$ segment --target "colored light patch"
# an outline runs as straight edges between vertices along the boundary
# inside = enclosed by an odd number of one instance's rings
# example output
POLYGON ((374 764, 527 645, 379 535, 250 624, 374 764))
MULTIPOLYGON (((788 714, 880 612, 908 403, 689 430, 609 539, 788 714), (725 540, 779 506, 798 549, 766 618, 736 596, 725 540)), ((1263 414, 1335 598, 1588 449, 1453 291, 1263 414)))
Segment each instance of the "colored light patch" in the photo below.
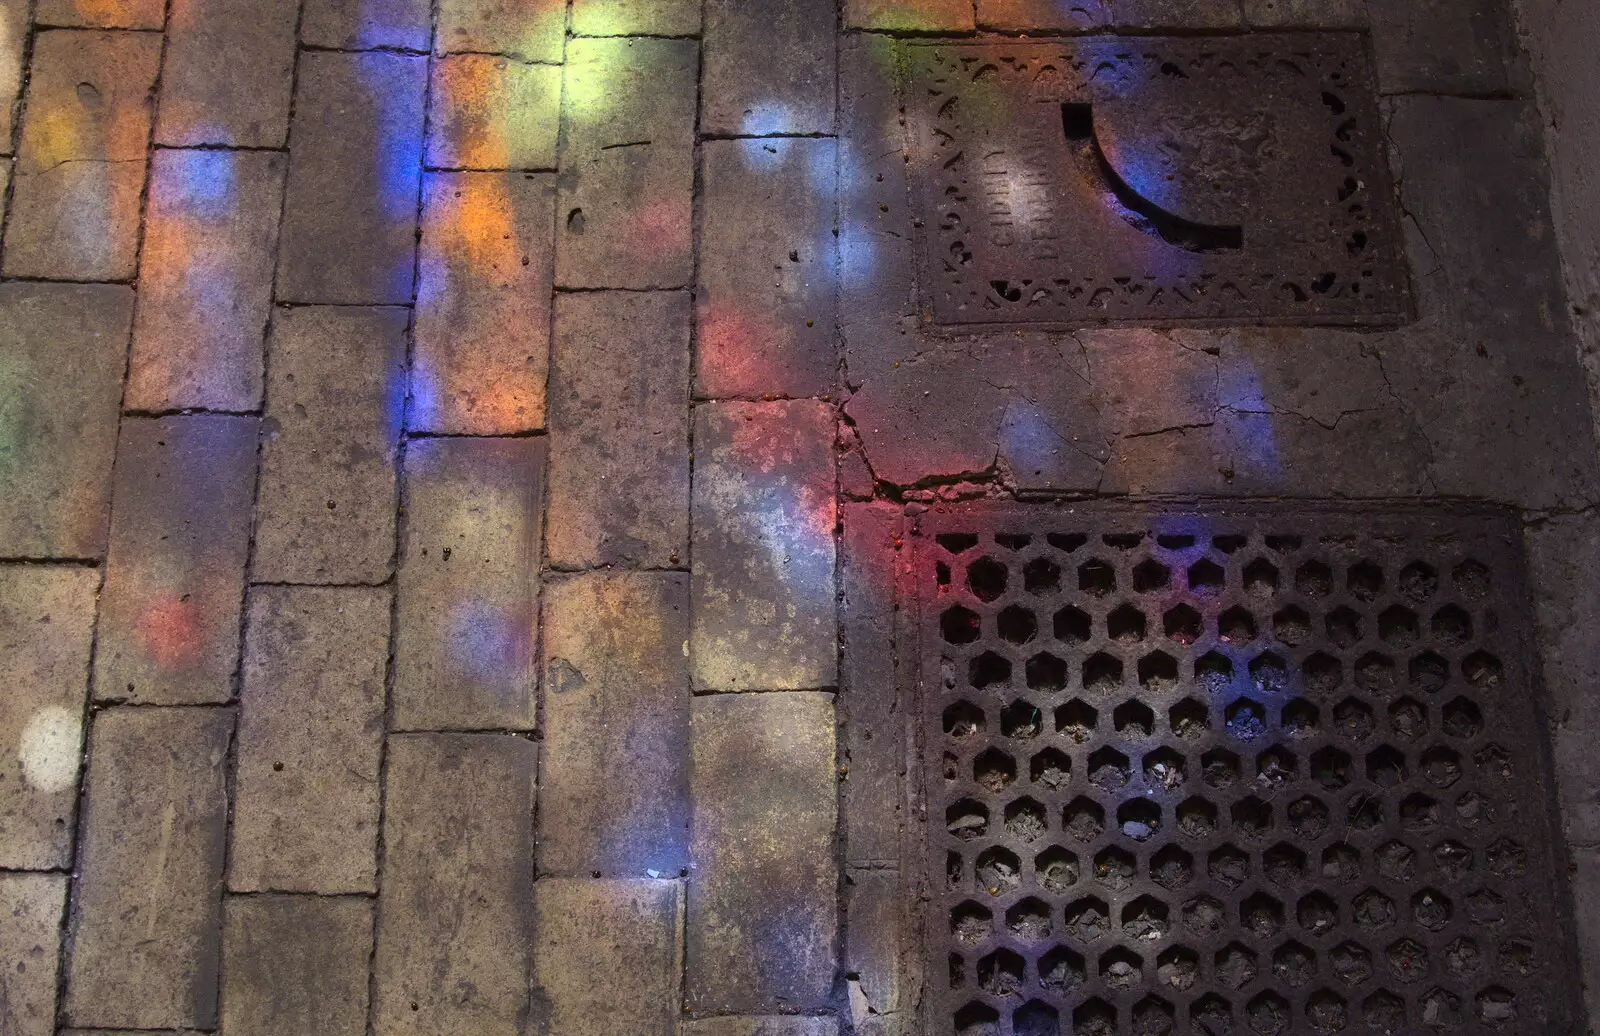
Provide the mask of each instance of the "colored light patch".
POLYGON ((163 667, 176 668, 194 660, 198 653, 200 636, 203 626, 198 604, 185 595, 162 599, 147 607, 135 622, 142 646, 149 657, 163 667))
POLYGON ((358 62, 363 78, 374 95, 375 121, 374 135, 375 143, 374 166, 376 195, 384 214, 396 219, 407 218, 414 213, 418 197, 422 156, 422 137, 415 130, 409 99, 396 96, 394 91, 403 85, 400 77, 389 75, 380 55, 357 54, 353 56, 358 62))
POLYGON ((175 177, 157 179, 156 188, 168 193, 160 201, 200 219, 214 221, 224 219, 234 212, 237 202, 237 175, 234 155, 227 151, 194 150, 185 154, 183 160, 170 165, 175 177))
POLYGON ((450 658, 463 673, 477 679, 494 680, 525 671, 531 657, 531 623, 524 617, 520 619, 505 607, 481 601, 470 601, 452 608, 448 633, 450 658))

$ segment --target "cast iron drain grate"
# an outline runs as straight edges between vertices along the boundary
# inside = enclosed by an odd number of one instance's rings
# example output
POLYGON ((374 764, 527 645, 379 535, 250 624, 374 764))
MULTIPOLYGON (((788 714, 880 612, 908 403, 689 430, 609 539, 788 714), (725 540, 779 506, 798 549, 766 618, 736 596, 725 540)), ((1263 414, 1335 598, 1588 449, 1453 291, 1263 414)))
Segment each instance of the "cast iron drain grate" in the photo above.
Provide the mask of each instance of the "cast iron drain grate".
POLYGON ((1020 507, 924 515, 916 543, 924 661, 922 720, 930 901, 924 924, 931 1032, 978 1036, 1475 1031, 1505 1033, 1577 1032, 1574 974, 1552 838, 1548 765, 1526 653, 1524 593, 1516 527, 1496 517, 1287 511, 1195 514, 1020 507))
POLYGON ((1072 40, 910 43, 904 103, 911 124, 922 217, 924 306, 939 324, 1280 323, 1395 325, 1408 319, 1409 302, 1397 208, 1382 152, 1384 137, 1362 38, 1352 32, 1191 38, 1087 37, 1072 40))

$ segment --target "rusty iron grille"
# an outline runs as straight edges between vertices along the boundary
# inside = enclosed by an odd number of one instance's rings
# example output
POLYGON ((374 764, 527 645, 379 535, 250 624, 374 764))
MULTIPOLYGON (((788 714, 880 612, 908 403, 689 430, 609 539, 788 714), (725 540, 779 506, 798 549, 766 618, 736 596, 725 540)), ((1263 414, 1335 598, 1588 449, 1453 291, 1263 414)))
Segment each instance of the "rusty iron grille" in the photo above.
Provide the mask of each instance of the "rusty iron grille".
POLYGON ((1251 323, 1393 325, 1408 319, 1409 303, 1397 207, 1383 155, 1383 134, 1362 36, 1338 32, 1195 38, 1089 37, 1071 40, 909 43, 904 102, 912 132, 923 246, 922 292, 925 315, 937 324, 1251 323))
POLYGON ((1577 1032, 1576 980, 1554 840, 1545 743, 1526 648, 1525 600, 1516 527, 1498 517, 1280 511, 1205 515, 1021 506, 1008 510, 932 512, 922 518, 915 545, 922 635, 921 745, 929 896, 923 922, 930 1033, 993 1036, 1477 1032, 1535 1034, 1577 1032))

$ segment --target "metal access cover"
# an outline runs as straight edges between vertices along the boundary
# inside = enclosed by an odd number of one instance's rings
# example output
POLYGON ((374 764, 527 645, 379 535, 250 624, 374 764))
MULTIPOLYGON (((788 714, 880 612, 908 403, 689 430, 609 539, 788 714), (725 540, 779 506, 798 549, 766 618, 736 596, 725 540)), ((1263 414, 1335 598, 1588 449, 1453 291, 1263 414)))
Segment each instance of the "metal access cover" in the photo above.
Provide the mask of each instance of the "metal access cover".
POLYGON ((1517 528, 1497 517, 1270 510, 1165 514, 1094 508, 1018 507, 1010 510, 936 511, 923 517, 915 546, 922 643, 921 720, 928 894, 924 922, 927 1033, 972 1036, 1484 1032, 1546 1035, 1578 1032, 1578 978, 1552 824, 1552 789, 1531 667, 1517 528))
POLYGON ((1410 313, 1402 243, 1373 82, 1361 35, 1337 32, 1184 38, 1114 37, 974 43, 911 43, 904 101, 913 129, 923 231, 923 302, 933 322, 944 324, 1258 323, 1399 324, 1410 313))

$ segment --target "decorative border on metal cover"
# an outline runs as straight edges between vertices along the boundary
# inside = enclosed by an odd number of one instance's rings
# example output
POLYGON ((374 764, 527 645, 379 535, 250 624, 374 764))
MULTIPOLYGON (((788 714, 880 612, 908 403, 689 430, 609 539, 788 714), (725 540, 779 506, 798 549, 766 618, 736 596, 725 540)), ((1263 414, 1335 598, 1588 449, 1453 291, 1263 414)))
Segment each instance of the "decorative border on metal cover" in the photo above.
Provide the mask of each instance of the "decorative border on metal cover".
POLYGON ((1101 36, 1040 41, 910 43, 903 101, 911 128, 922 231, 921 291, 926 320, 949 325, 1038 325, 1275 323, 1395 326, 1410 318, 1404 246, 1364 38, 1354 32, 1187 38, 1101 36))
POLYGON ((1544 732, 1531 666, 1519 530, 1500 516, 1254 508, 1191 513, 1106 506, 943 509, 924 515, 912 540, 921 637, 920 726, 926 872, 924 1033, 969 1036, 1372 1033, 1466 1031, 1539 1035, 1580 1031, 1576 975, 1544 732))

